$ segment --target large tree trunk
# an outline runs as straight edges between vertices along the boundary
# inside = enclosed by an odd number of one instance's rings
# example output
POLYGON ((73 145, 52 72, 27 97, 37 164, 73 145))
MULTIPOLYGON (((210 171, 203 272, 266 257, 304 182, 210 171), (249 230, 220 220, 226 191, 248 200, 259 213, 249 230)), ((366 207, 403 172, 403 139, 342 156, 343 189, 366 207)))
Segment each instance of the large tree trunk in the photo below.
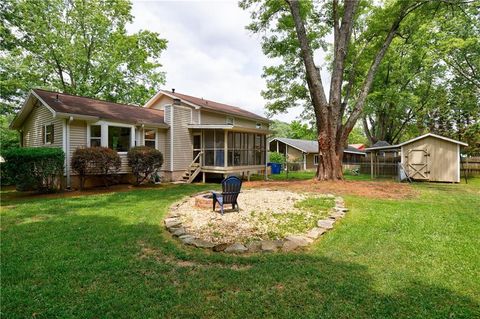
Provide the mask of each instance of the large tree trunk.
POLYGON ((316 178, 320 180, 336 180, 343 179, 342 165, 343 151, 349 135, 362 112, 368 94, 372 85, 374 77, 383 58, 399 27, 400 23, 407 14, 425 2, 416 3, 411 6, 404 7, 399 16, 393 23, 382 45, 378 50, 363 82, 359 93, 345 123, 343 123, 347 101, 341 103, 343 81, 345 68, 345 61, 348 51, 350 39, 352 32, 354 19, 359 0, 344 0, 343 10, 338 9, 338 0, 332 0, 333 8, 334 54, 329 99, 327 100, 320 74, 319 68, 316 67, 303 20, 300 11, 300 5, 298 0, 285 0, 289 6, 294 22, 296 32, 300 47, 300 54, 305 66, 307 84, 316 119, 318 136, 319 152, 319 160, 316 178), (339 14, 342 10, 341 22, 339 14))

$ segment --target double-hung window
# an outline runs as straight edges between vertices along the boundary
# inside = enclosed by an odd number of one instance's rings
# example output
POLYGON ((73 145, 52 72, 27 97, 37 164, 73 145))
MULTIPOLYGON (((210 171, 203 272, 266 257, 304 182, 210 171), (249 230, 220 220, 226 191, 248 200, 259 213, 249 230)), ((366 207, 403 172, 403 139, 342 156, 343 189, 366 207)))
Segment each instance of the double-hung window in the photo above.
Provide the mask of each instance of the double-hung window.
POLYGON ((101 145, 101 126, 99 125, 91 125, 90 128, 90 146, 93 147, 100 147, 101 145))
POLYGON ((44 144, 53 144, 54 140, 54 126, 53 124, 49 124, 44 126, 43 139, 44 137, 44 144))
POLYGON ((156 148, 156 130, 154 129, 146 129, 144 135, 144 142, 145 146, 152 148, 156 148))
POLYGON ((318 155, 314 155, 314 165, 318 165, 319 158, 318 155))

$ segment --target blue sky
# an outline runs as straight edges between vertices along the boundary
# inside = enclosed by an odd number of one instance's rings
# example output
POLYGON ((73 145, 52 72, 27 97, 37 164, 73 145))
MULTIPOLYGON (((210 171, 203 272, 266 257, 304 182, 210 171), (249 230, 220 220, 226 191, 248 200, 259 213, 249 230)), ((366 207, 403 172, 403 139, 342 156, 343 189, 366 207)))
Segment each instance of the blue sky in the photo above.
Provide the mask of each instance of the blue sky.
MULTIPOLYGON (((129 27, 129 31, 134 32, 143 29, 157 32, 169 41, 167 49, 162 57, 163 69, 166 73, 167 80, 165 89, 175 88, 179 92, 239 106, 263 116, 265 102, 259 92, 265 88, 265 81, 261 78, 262 67, 271 63, 263 54, 261 50, 259 36, 252 34, 244 28, 250 21, 249 14, 238 7, 237 1, 133 1, 133 8, 134 22, 129 27)), ((274 117, 288 122, 296 118, 300 113, 300 109, 293 109, 287 114, 278 115, 274 117)))

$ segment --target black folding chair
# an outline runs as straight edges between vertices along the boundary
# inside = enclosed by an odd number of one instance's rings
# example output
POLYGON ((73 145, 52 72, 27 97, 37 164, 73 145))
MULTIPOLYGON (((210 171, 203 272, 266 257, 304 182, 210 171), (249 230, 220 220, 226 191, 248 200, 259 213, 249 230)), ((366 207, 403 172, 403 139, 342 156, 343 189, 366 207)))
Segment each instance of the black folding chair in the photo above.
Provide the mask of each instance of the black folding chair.
POLYGON ((218 193, 212 192, 213 198, 213 210, 214 212, 216 207, 217 201, 221 208, 221 214, 224 215, 224 204, 231 204, 233 210, 236 206, 236 210, 239 211, 237 200, 241 188, 242 182, 239 178, 234 176, 230 176, 225 179, 221 182, 222 186, 222 193, 218 193))

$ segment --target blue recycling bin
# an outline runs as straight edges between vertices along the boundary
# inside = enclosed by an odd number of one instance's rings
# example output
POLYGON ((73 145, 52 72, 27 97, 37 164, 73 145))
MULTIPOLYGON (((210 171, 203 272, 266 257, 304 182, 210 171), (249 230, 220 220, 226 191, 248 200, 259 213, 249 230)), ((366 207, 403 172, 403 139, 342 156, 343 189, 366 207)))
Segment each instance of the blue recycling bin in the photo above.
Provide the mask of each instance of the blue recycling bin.
POLYGON ((277 163, 268 163, 268 164, 271 168, 271 174, 279 174, 281 173, 282 165, 283 164, 277 163))

